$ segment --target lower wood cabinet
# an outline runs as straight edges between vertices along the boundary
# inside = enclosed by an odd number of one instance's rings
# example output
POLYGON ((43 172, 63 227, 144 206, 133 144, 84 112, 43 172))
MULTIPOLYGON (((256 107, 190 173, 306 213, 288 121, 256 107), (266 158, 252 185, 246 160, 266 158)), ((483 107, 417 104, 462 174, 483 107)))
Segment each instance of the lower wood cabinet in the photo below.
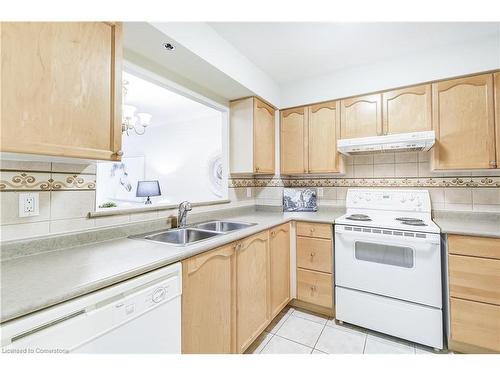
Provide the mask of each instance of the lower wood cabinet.
POLYGON ((450 308, 451 312, 450 321, 451 340, 449 347, 453 350, 457 350, 463 352, 475 352, 477 353, 486 352, 481 349, 484 348, 488 351, 500 352, 500 306, 481 303, 453 298, 450 298, 450 308))
POLYGON ((270 273, 269 232, 265 231, 247 238, 237 243, 236 248, 236 301, 237 307, 236 330, 237 352, 242 354, 254 340, 264 329, 270 323, 270 273))
POLYGON ((332 276, 333 275, 315 271, 302 269, 297 269, 297 299, 301 301, 328 308, 332 308, 333 301, 332 290, 332 276))
POLYGON ((333 315, 333 256, 332 225, 328 224, 305 222, 297 222, 296 229, 296 262, 297 268, 296 272, 297 282, 297 300, 300 307, 304 307, 325 314, 333 315))
POLYGON ((182 302, 182 353, 234 353, 234 331, 236 314, 235 295, 235 270, 236 262, 234 244, 225 246, 193 257, 182 262, 183 283, 182 302))
POLYGON ((477 353, 500 352, 500 238, 495 238, 453 235, 448 235, 448 253, 449 303, 449 317, 450 323, 449 348, 454 351, 470 353, 477 353))
POLYGON ((270 259, 271 267, 270 278, 271 300, 271 319, 275 317, 288 303, 290 300, 290 224, 287 223, 270 230, 270 259))

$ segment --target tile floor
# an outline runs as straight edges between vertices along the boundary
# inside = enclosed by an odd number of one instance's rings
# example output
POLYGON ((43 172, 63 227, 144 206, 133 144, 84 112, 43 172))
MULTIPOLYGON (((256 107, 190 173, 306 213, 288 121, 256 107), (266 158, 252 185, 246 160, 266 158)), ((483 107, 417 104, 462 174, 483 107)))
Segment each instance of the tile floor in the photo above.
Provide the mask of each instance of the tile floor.
POLYGON ((266 329, 247 350, 246 354, 355 354, 429 354, 434 353, 433 349, 347 324, 339 325, 332 319, 305 311, 287 307, 276 317, 266 329))

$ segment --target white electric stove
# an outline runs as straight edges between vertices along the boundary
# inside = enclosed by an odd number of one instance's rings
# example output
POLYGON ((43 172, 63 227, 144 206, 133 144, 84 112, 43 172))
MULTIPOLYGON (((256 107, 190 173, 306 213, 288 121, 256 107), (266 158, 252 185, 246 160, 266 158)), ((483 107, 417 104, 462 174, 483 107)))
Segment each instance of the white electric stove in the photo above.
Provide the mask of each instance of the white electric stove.
POLYGON ((440 229, 432 220, 430 197, 427 190, 387 189, 349 189, 346 198, 346 214, 335 221, 335 279, 336 319, 439 349, 443 348, 441 262, 440 229))

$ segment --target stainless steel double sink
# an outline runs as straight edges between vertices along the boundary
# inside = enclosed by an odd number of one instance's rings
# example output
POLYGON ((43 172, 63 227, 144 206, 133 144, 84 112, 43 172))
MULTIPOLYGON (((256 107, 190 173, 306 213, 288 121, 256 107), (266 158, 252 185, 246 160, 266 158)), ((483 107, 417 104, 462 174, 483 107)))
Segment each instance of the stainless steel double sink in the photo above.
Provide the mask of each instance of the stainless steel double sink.
POLYGON ((148 233, 136 236, 132 236, 132 238, 140 238, 152 241, 161 242, 176 246, 184 246, 196 243, 239 230, 255 225, 255 223, 249 223, 230 221, 214 220, 191 225, 191 226, 184 228, 176 228, 155 232, 148 233))

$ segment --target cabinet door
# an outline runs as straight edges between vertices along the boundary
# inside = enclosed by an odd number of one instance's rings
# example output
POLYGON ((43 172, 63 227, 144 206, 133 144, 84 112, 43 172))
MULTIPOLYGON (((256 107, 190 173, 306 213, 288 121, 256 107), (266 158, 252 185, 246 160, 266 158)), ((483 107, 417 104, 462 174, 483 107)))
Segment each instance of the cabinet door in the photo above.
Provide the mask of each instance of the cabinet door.
POLYGON ((347 99, 341 101, 341 115, 340 138, 344 139, 353 138, 375 136, 382 134, 382 119, 381 94, 376 94, 370 95, 347 99))
POLYGON ((433 124, 436 134, 436 143, 433 148, 433 169, 460 169, 495 168, 496 164, 495 153, 493 80, 493 74, 485 74, 477 76, 439 82, 432 85, 433 115, 433 124))
POLYGON ((182 353, 231 353, 235 351, 234 345, 235 315, 235 296, 234 292, 235 272, 235 254, 234 245, 229 245, 213 250, 188 259, 182 262, 183 271, 182 318, 182 353))
POLYGON ((307 113, 306 107, 288 109, 281 112, 281 124, 280 128, 281 149, 281 174, 296 174, 307 173, 307 164, 306 135, 307 113))
POLYGON ((259 334, 263 331, 270 321, 270 298, 269 277, 270 273, 269 264, 269 233, 266 231, 247 238, 238 243, 236 250, 237 252, 236 260, 237 266, 236 275, 237 315, 237 349, 238 353, 243 353, 259 334))
POLYGON ((415 86, 383 93, 382 97, 383 109, 383 134, 392 134, 414 132, 432 130, 431 84, 425 85, 415 86))
POLYGON ((495 119, 496 123, 495 125, 496 135, 496 168, 500 168, 500 72, 494 73, 495 99, 495 119))
POLYGON ((337 153, 337 140, 339 136, 340 128, 340 107, 339 102, 335 101, 309 106, 308 145, 308 171, 312 173, 316 173, 339 172, 339 166, 340 154, 337 153))
POLYGON ((101 22, 5 22, 0 25, 1 71, 1 115, 2 131, 0 145, 1 151, 8 152, 97 159, 120 159, 116 152, 121 148, 121 49, 121 25, 101 22))
POLYGON ((253 125, 254 129, 253 149, 254 163, 254 173, 269 174, 275 174, 275 109, 258 99, 254 97, 254 121, 253 125))
POLYGON ((271 272, 270 276, 271 288, 271 319, 275 317, 288 303, 290 300, 290 226, 288 223, 271 229, 270 234, 270 252, 271 272))

